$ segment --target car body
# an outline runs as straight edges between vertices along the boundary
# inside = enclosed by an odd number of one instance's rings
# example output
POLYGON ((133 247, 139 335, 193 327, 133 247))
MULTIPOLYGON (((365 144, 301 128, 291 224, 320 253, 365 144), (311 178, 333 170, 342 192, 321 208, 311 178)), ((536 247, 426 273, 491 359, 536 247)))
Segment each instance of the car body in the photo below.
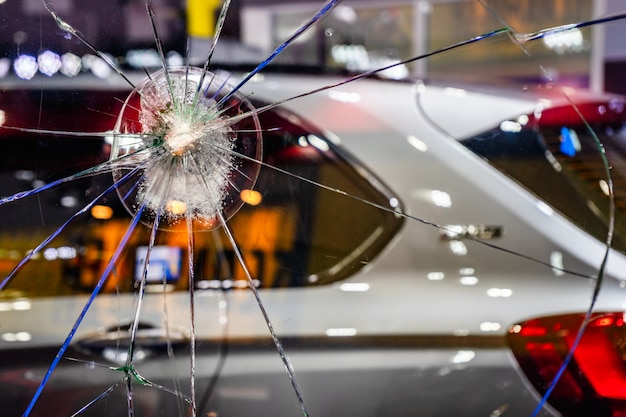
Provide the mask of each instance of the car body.
MULTIPOLYGON (((516 339, 525 321, 563 315, 573 321, 567 334, 574 335, 590 303, 605 251, 602 232, 584 224, 536 190, 537 175, 509 177, 486 159, 495 156, 471 141, 495 130, 504 135, 572 126, 580 132, 584 123, 569 114, 575 106, 593 109, 584 114, 598 132, 609 126, 617 133, 624 120, 622 97, 590 95, 581 90, 538 92, 368 78, 325 90, 342 78, 314 75, 265 74, 254 78, 242 92, 259 107, 313 91, 321 91, 260 113, 266 144, 291 122, 295 138, 305 137, 298 150, 315 149, 311 157, 265 150, 264 164, 281 167, 266 183, 259 178, 255 190, 288 194, 288 201, 319 208, 311 215, 327 225, 313 250, 316 257, 342 256, 329 267, 328 279, 297 281, 259 283, 259 295, 277 337, 289 358, 310 415, 433 416, 466 415, 530 415, 541 398, 522 370, 516 339), (295 190, 307 173, 302 160, 321 165, 320 152, 342 168, 315 181, 314 188, 325 196, 312 198, 295 190), (332 244, 343 236, 357 236, 348 250, 336 252, 332 244), (381 214, 381 220, 369 220, 368 210, 381 214), (292 165, 280 165, 283 157, 295 158, 292 165)), ((155 281, 144 297, 138 297, 137 244, 124 249, 130 258, 117 268, 118 280, 96 297, 71 342, 60 365, 55 370, 31 415, 72 415, 88 405, 81 415, 109 415, 127 412, 129 328, 142 301, 136 337, 134 405, 137 416, 182 415, 187 404, 171 392, 189 390, 190 292, 185 287, 184 253, 164 251, 159 257, 178 263, 180 271, 155 281)), ((3 295, 0 312, 2 360, 0 403, 9 416, 22 414, 89 298, 95 278, 86 281, 85 270, 102 271, 89 262, 89 251, 100 251, 100 259, 110 256, 125 227, 93 219, 50 246, 55 250, 30 262, 3 295), (61 276, 73 276, 75 284, 45 285, 41 274, 49 274, 62 268, 61 276), (98 232, 102 238, 98 246, 89 243, 98 232)), ((215 270, 193 290, 197 356, 195 366, 198 412, 234 415, 299 415, 301 408, 265 320, 241 270, 215 270)), ((96 86, 92 79, 83 83, 73 79, 71 90, 50 80, 34 85, 15 80, 3 81, 1 98, 7 126, 32 126, 36 104, 50 96, 69 107, 42 111, 43 129, 100 132, 110 129, 121 102, 130 90, 122 84, 96 86), (112 106, 80 117, 71 116, 83 108, 98 108, 112 106), (21 93, 23 107, 13 107, 21 93)), ((7 154, 4 196, 17 191, 15 182, 33 183, 32 172, 76 171, 107 159, 111 144, 105 135, 70 139, 38 132, 3 129, 1 139, 7 143, 35 136, 34 148, 18 158, 7 154), (75 155, 67 153, 80 141, 91 143, 75 155), (27 162, 21 168, 8 162, 20 158, 27 162)), ((63 206, 64 191, 20 205, 2 205, 5 221, 17 223, 20 233, 2 237, 10 244, 23 240, 33 247, 36 229, 53 230, 105 186, 83 179, 72 184, 80 204, 63 206)), ((584 385, 579 396, 557 394, 557 410, 548 404, 539 414, 612 415, 597 405, 615 399, 619 411, 620 386, 598 401, 598 392, 584 385)), ((624 308, 624 253, 612 249, 595 311, 620 313, 624 308)), ((248 256, 260 248, 246 242, 290 229, 289 217, 251 217, 239 226, 236 222, 244 209, 230 220, 243 254, 248 256)), ((165 232, 168 248, 187 248, 175 232, 165 232)), ((511 154, 512 166, 531 164, 528 151, 511 154)), ((131 214, 113 203, 115 219, 126 225, 131 214)), ((582 197, 571 191, 560 197, 573 208, 582 197)), ((4 256, 8 272, 24 253, 4 256)), ((278 254, 276 241, 273 255, 285 270, 294 267, 278 254)), ((542 343, 557 346, 544 332, 542 343)))

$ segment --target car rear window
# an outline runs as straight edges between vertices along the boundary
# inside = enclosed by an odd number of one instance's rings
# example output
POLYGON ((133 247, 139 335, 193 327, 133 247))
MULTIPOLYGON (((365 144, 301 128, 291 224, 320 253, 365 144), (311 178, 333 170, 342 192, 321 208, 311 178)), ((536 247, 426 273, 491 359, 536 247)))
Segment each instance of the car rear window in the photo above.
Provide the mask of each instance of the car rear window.
POLYGON ((616 210, 613 247, 626 253, 626 195, 623 191, 623 184, 626 180, 626 139, 624 103, 621 98, 607 101, 585 103, 574 106, 570 105, 545 110, 539 115, 522 115, 518 118, 504 121, 499 126, 461 141, 466 147, 487 160, 493 165, 550 205, 581 228, 602 241, 606 240, 609 218, 609 181, 602 153, 606 156, 614 186, 616 210))

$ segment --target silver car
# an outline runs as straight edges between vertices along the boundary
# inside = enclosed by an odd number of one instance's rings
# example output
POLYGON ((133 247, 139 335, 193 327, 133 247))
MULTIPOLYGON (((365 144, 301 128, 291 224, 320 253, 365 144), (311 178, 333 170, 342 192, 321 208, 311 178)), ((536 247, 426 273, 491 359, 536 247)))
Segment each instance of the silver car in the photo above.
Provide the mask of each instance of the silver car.
MULTIPOLYGON (((93 57, 115 70, 104 80, 93 74, 20 77, 18 57, 12 63, 15 73, 0 79, 0 139, 3 143, 0 212, 0 282, 0 404, 6 416, 187 416, 254 415, 435 416, 620 416, 626 413, 624 314, 626 306, 623 171, 626 111, 624 97, 550 83, 516 89, 455 82, 381 79, 375 71, 346 76, 271 71, 269 58, 248 71, 170 65, 147 74, 123 67, 104 54, 93 57)), ((46 2, 46 7, 64 32, 88 42, 46 2)), ((504 30, 488 36, 507 38, 512 32, 504 30)), ((396 61, 388 70, 409 63, 396 61)))

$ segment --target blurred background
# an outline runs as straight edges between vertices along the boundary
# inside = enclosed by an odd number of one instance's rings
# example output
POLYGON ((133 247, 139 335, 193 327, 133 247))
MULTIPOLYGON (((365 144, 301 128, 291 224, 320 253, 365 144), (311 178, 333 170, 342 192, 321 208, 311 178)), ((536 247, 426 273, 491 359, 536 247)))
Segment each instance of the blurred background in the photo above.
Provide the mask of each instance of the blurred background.
MULTIPOLYGON (((367 71, 427 53, 505 26, 521 34, 609 15, 626 9, 626 0, 492 0, 481 2, 470 0, 444 0, 350 1, 346 0, 319 24, 279 55, 274 64, 323 71, 367 71)), ((485 41, 428 59, 397 67, 384 73, 388 78, 423 77, 499 83, 522 83, 551 80, 567 85, 626 93, 626 84, 621 76, 626 68, 626 46, 621 40, 624 24, 618 22, 563 32, 525 46, 533 59, 511 41, 485 41)), ((58 72, 70 77, 89 70, 100 76, 107 76, 108 70, 93 64, 89 49, 58 28, 41 0, 0 0, 0 77, 32 78, 38 70, 27 62, 38 63, 39 72, 50 76, 58 72), (60 63, 59 68, 51 74, 46 74, 46 60, 60 63)), ((103 2, 84 2, 73 0, 54 0, 52 4, 58 14, 82 33, 93 45, 125 66, 141 69, 160 66, 152 30, 143 0, 118 0, 103 2)), ((307 0, 232 0, 213 61, 223 65, 257 64, 321 6, 322 2, 307 0)), ((153 0, 159 36, 171 65, 182 64, 188 45, 190 61, 201 66, 213 40, 215 24, 222 5, 221 0, 153 0)))

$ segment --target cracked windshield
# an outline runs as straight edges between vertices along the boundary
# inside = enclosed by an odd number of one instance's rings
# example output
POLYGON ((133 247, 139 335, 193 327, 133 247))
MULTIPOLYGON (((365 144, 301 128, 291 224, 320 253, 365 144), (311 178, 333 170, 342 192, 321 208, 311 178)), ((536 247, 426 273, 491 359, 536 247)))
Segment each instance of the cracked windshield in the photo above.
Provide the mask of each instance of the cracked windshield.
POLYGON ((283 416, 576 416, 626 416, 626 91, 626 0, 115 0, 96 2, 69 0, 0 0, 0 405, 2 416, 162 417, 283 416))

